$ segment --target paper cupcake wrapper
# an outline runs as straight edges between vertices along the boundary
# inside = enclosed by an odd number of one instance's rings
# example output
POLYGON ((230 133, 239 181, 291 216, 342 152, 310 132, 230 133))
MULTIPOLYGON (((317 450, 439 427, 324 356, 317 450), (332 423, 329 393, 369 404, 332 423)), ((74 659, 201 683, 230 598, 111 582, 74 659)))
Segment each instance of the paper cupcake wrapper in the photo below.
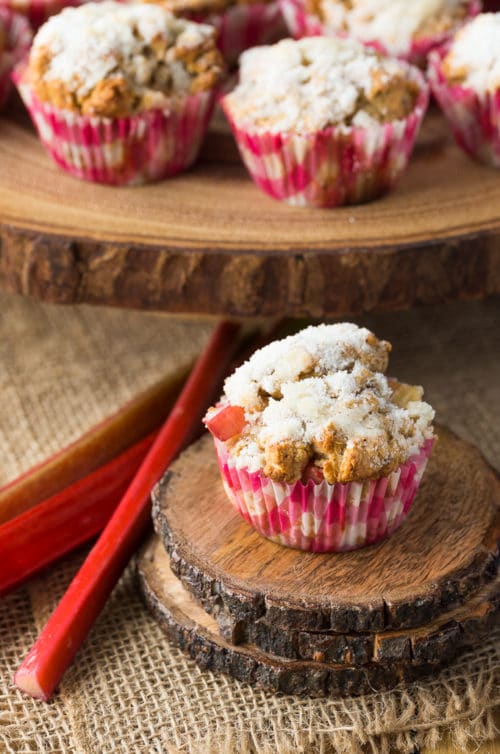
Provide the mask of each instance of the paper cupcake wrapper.
POLYGON ((135 185, 167 178, 189 167, 197 157, 211 114, 215 98, 215 91, 200 93, 188 96, 171 111, 155 109, 124 118, 114 119, 84 116, 70 111, 60 110, 38 100, 27 83, 23 83, 22 76, 16 75, 16 84, 46 150, 60 167, 74 176, 85 180, 114 185, 135 185))
POLYGON ((232 128, 243 161, 256 185, 275 199, 283 200, 294 206, 310 206, 327 208, 364 202, 377 197, 394 187, 406 168, 428 104, 428 87, 420 71, 408 66, 408 76, 417 81, 421 90, 415 108, 405 119, 381 124, 375 123, 369 129, 354 127, 332 127, 313 133, 279 133, 251 131, 234 120, 223 96, 220 101, 232 128))
MULTIPOLYGON (((335 32, 324 25, 319 17, 313 14, 307 13, 305 9, 304 0, 279 0, 283 16, 290 33, 296 39, 308 36, 337 36, 344 37, 349 35, 340 32, 335 32)), ((408 62, 421 67, 425 66, 428 54, 432 50, 448 41, 456 33, 457 26, 447 32, 442 32, 438 34, 426 36, 412 41, 408 49, 396 54, 392 52, 378 40, 359 40, 365 45, 375 49, 382 54, 397 57, 408 62)), ((481 0, 471 0, 468 6, 465 21, 477 15, 481 10, 481 0)))
POLYGON ((58 13, 65 7, 79 5, 85 0, 0 0, 0 4, 9 8, 13 11, 26 17, 34 30, 38 29, 49 17, 58 13))
POLYGON ((224 13, 204 15, 190 13, 189 18, 195 21, 210 24, 215 27, 218 33, 218 47, 228 63, 235 63, 242 52, 251 47, 273 43, 287 35, 287 31, 278 0, 274 0, 273 2, 235 5, 228 8, 224 13))
POLYGON ((236 467, 224 442, 215 440, 216 451, 224 488, 232 504, 245 520, 263 536, 279 544, 306 551, 319 552, 337 552, 355 549, 378 542, 393 533, 400 525, 408 514, 427 464, 434 442, 429 440, 399 468, 384 478, 359 482, 329 484, 325 481, 318 484, 311 480, 305 484, 300 481, 292 484, 274 482, 260 473, 236 467))
POLYGON ((14 13, 7 8, 0 5, 0 24, 5 28, 6 36, 7 48, 4 52, 0 52, 0 108, 4 105, 12 89, 11 73, 14 67, 24 58, 28 55, 32 40, 32 32, 28 23, 24 17, 14 13))
POLYGON ((442 62, 448 50, 445 48, 434 51, 429 57, 428 78, 432 92, 448 121, 458 145, 473 158, 495 167, 500 167, 500 90, 490 93, 486 92, 482 95, 467 87, 457 84, 451 85, 447 80, 442 69, 442 62))

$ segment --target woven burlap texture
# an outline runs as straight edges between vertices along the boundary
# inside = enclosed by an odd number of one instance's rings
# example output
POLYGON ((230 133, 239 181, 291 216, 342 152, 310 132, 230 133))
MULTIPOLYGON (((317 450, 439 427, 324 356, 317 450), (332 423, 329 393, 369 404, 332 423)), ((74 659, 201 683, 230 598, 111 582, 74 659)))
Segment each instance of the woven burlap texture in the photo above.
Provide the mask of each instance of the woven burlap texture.
MULTIPOLYGON (((460 750, 494 736, 493 709, 500 704, 500 633, 495 633, 476 650, 467 652, 445 672, 425 682, 355 699, 308 700, 273 696, 233 680, 202 672, 169 643, 139 601, 134 585, 132 567, 126 572, 51 704, 43 705, 23 696, 12 687, 11 677, 84 555, 78 553, 0 603, 0 751, 19 754, 87 754, 185 752, 189 754, 300 753, 315 754, 399 751, 413 752, 419 744, 431 746, 448 730, 460 750)), ((194 356, 211 330, 211 325, 157 315, 87 308, 54 308, 7 296, 0 296, 0 448, 2 455, 0 478, 2 484, 59 448, 120 406, 133 395, 194 356)), ((493 465, 500 465, 500 309, 497 301, 479 304, 455 305, 358 319, 392 342, 391 372, 402 379, 425 384, 427 397, 437 409, 439 420, 478 444, 493 465)))

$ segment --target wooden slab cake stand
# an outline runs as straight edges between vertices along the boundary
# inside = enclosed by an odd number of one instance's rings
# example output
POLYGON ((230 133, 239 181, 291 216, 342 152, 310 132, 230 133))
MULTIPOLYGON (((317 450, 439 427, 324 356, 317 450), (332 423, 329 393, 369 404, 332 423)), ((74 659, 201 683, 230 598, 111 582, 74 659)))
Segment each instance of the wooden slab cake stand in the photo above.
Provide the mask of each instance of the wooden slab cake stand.
POLYGON ((437 303, 459 298, 477 298, 500 292, 500 184, 497 171, 473 162, 457 148, 442 117, 435 110, 429 113, 408 171, 397 190, 380 200, 361 206, 322 211, 291 208, 262 194, 248 178, 226 126, 216 125, 209 135, 199 162, 187 173, 155 185, 122 189, 78 181, 55 167, 44 152, 24 112, 20 110, 0 119, 0 287, 46 301, 64 303, 82 302, 154 310, 247 316, 327 316, 348 315, 376 309, 399 309, 422 303, 437 303))
POLYGON ((153 511, 154 524, 164 546, 156 540, 144 551, 139 564, 139 576, 146 601, 168 633, 202 664, 277 690, 318 695, 333 693, 361 693, 368 688, 388 688, 401 680, 417 677, 453 655, 498 619, 498 545, 500 534, 500 482, 476 449, 439 427, 439 439, 408 519, 388 541, 345 554, 310 554, 276 545, 257 534, 231 506, 222 488, 211 439, 207 435, 184 452, 155 491, 153 511))

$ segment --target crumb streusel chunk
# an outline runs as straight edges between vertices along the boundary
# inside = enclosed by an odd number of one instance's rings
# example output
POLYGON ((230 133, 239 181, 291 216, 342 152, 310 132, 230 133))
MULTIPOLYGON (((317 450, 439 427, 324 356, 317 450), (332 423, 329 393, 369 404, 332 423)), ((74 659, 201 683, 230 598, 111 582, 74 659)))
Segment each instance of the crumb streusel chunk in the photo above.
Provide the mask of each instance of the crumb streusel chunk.
POLYGON ((408 75, 408 69, 398 61, 384 58, 354 40, 320 37, 312 37, 295 41, 288 38, 272 46, 257 47, 247 51, 240 58, 240 83, 225 99, 227 108, 238 123, 273 132, 286 131, 313 132, 331 126, 353 126, 368 127, 375 122, 387 122, 405 118, 413 108, 418 95, 418 86, 408 75))
POLYGON ((108 0, 102 3, 89 3, 76 8, 69 8, 48 20, 36 35, 30 56, 29 71, 31 84, 38 98, 59 108, 73 110, 89 116, 120 117, 148 109, 167 107, 173 98, 213 88, 222 76, 223 61, 216 47, 215 33, 212 27, 176 18, 160 6, 141 4, 128 5, 108 0))
POLYGON ((403 384, 385 377, 391 344, 377 338, 368 330, 349 323, 308 327, 295 335, 273 343, 259 350, 226 380, 222 403, 244 408, 246 423, 241 433, 227 441, 227 446, 237 465, 250 471, 260 471, 275 481, 293 482, 300 479, 311 464, 320 468, 327 482, 349 482, 385 476, 403 463, 433 436, 432 421, 435 413, 430 405, 422 401, 422 387, 403 384))
POLYGON ((500 89, 500 13, 486 13, 478 16, 458 32, 443 62, 443 71, 450 84, 459 83, 471 88, 479 93, 494 92, 500 89))
POLYGON ((334 32, 345 32, 364 41, 380 41, 388 52, 396 55, 405 53, 413 41, 453 31, 466 16, 470 4, 469 0, 306 0, 306 9, 320 17, 326 28, 334 32))

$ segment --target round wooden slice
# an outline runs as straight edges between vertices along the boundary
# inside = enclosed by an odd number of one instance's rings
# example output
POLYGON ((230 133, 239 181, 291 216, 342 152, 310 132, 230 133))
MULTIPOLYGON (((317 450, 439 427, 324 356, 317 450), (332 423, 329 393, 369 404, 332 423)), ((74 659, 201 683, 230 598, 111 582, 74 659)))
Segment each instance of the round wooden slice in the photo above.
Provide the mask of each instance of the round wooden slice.
POLYGON ((428 663, 417 665, 405 662, 376 663, 358 667, 336 664, 290 660, 269 655, 251 645, 235 646, 228 643, 219 635, 216 621, 201 608, 173 574, 169 566, 169 559, 159 538, 155 537, 146 546, 139 557, 137 570, 140 589, 147 605, 168 637, 204 669, 226 673, 242 681, 265 688, 270 691, 319 697, 327 696, 358 695, 391 688, 403 681, 415 680, 436 669, 436 664, 428 663))
POLYGON ((428 116, 408 172, 395 192, 383 198, 362 206, 323 211, 292 208, 267 197, 252 184, 238 156, 233 139, 228 132, 211 132, 198 164, 187 173, 155 185, 131 188, 114 188, 75 180, 54 165, 43 149, 23 111, 0 119, 0 287, 46 301, 65 303, 81 302, 175 312, 243 315, 347 315, 380 308, 399 309, 417 304, 481 297, 500 292, 500 184, 497 171, 474 162, 455 146, 444 119, 435 111, 428 116))
POLYGON ((226 497, 220 479, 211 438, 207 435, 187 449, 174 464, 154 493, 153 517, 155 526, 171 556, 171 568, 208 611, 216 615, 229 614, 236 623, 261 620, 272 626, 303 631, 373 632, 424 625, 465 602, 470 595, 495 577, 498 559, 500 482, 475 448, 443 429, 438 429, 439 438, 409 517, 391 538, 377 545, 342 554, 311 554, 280 546, 262 537, 239 516, 226 497))
POLYGON ((452 659, 464 645, 474 641, 496 624, 500 615, 500 579, 497 575, 496 580, 476 592, 464 605, 443 614, 429 624, 418 628, 394 631, 390 630, 374 633, 347 634, 335 632, 288 630, 267 623, 263 620, 236 622, 228 614, 220 613, 217 617, 219 631, 230 644, 251 644, 268 653, 290 659, 358 665, 380 662, 384 663, 405 661, 417 664, 436 662, 452 659))

